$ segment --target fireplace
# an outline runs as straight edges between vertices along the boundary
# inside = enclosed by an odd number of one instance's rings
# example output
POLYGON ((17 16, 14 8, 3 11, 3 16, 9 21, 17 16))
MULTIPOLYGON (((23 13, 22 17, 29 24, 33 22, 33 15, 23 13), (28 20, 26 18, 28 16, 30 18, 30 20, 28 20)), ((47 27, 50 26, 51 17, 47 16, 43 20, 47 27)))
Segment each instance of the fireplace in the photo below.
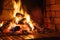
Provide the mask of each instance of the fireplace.
POLYGON ((36 0, 35 1, 32 1, 32 0, 29 1, 27 0, 25 1, 25 0, 11 0, 10 1, 8 0, 8 1, 4 0, 4 3, 3 3, 3 10, 2 10, 2 13, 1 16, 0 16, 1 18, 0 19, 1 19, 1 27, 3 31, 2 31, 4 33, 12 32, 13 33, 13 32, 17 32, 18 33, 21 32, 22 33, 22 31, 27 31, 28 33, 33 33, 33 32, 36 32, 37 33, 37 29, 39 31, 43 30, 43 28, 39 27, 39 25, 41 21, 40 20, 42 18, 42 14, 41 13, 42 13, 42 8, 40 8, 40 4, 39 3, 37 3, 39 0, 36 2, 36 0), (29 2, 29 5, 26 3, 29 2), (10 2, 9 4, 6 3, 10 2), (34 3, 33 2, 36 2, 36 4, 34 3), (37 14, 36 16, 35 14, 37 14), (17 29, 18 31, 16 31, 17 29), (30 5, 31 5, 31 8, 30 5), (7 2, 5 3, 5 2, 7 2), (32 2, 32 4, 31 3, 32 2), (9 6, 11 6, 9 7, 9 6), (34 14, 34 13, 36 13, 34 14), (16 29, 16 28, 18 28, 16 29), (7 6, 6 6, 7 5, 7 6), (5 7, 6 6, 6 7, 5 7), (35 6, 35 7, 34 7, 35 6), (30 8, 29 7, 30 7, 30 8), (34 7, 34 8, 33 7, 34 7), (31 9, 31 10, 30 9, 31 9), (30 10, 30 11, 29 11, 30 10), (31 12, 30 11, 31 11, 31 12), (39 17, 40 16, 40 17, 39 17), (20 29, 20 30, 19 30, 20 29), (14 31, 15 30, 15 31, 14 31))
POLYGON ((12 40, 12 39, 15 40, 16 39, 16 40, 18 39, 18 40, 20 40, 20 39, 23 40, 24 39, 46 38, 46 37, 54 37, 55 36, 55 37, 59 37, 60 36, 59 34, 59 32, 57 33, 58 30, 56 26, 57 24, 54 24, 54 22, 53 21, 54 19, 53 19, 54 17, 52 17, 52 14, 53 16, 56 14, 51 13, 51 9, 50 9, 51 4, 48 4, 49 2, 47 0, 30 0, 28 1, 28 0, 4 0, 4 1, 0 1, 3 2, 3 5, 1 5, 2 10, 0 14, 0 36, 1 36, 1 39, 12 40), (3 7, 3 8, 2 7, 3 7), (53 23, 52 23, 53 22, 53 23), (54 24, 54 25, 53 24, 54 24), (55 35, 54 34, 55 34, 55 35), (57 35, 56 34, 57 34, 57 35))

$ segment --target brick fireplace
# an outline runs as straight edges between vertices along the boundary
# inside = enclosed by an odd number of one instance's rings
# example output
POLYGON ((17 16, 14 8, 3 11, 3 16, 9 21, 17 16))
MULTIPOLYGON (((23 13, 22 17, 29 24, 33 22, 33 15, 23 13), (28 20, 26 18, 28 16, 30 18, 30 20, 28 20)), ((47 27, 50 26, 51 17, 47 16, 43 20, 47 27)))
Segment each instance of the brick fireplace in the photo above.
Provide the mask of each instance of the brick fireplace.
POLYGON ((45 23, 48 24, 49 29, 50 27, 53 28, 55 27, 55 31, 58 32, 60 32, 60 0, 48 0, 50 1, 46 0, 46 8, 45 19, 45 23))
MULTIPOLYGON (((55 32, 57 35, 55 36, 60 36, 59 34, 60 30, 60 0, 46 0, 46 3, 44 13, 42 16, 43 16, 43 22, 42 20, 43 24, 40 26, 44 26, 41 28, 46 28, 51 29, 53 34, 43 34, 42 32, 43 35, 39 34, 35 35, 37 34, 30 34, 32 35, 33 35, 33 36, 32 36, 28 35, 31 37, 32 37, 33 40, 33 37, 34 36, 36 38, 51 37, 51 35, 54 37, 55 35, 54 36, 55 32), (57 33, 58 31, 58 35, 57 33), (46 36, 47 35, 49 36, 46 36), (41 37, 42 36, 44 37, 41 37)), ((0 12, 0 21, 4 21, 5 22, 13 18, 12 15, 13 17, 13 10, 14 10, 13 6, 13 2, 12 1, 14 0, 4 0, 3 4, 2 7, 3 5, 2 12, 0 12)), ((8 40, 10 38, 11 39, 15 38, 13 39, 17 39, 18 38, 20 40, 20 37, 22 36, 14 36, 16 37, 12 36, 13 37, 9 36, 9 38, 8 36, 4 39, 8 38, 8 40)), ((25 37, 29 38, 29 37, 25 35, 24 36, 23 35, 21 39, 25 39, 25 37)), ((0 3, 2 4, 2 0, 0 3)), ((3 39, 5 37, 0 38, 3 39)), ((41 15, 41 14, 40 13, 40 15, 41 15)))

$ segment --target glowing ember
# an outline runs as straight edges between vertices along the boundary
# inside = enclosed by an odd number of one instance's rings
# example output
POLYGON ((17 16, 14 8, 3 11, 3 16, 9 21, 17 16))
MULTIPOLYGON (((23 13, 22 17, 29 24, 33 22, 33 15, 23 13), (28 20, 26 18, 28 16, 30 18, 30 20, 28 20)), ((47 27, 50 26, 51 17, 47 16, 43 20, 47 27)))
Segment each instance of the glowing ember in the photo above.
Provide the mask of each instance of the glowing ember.
POLYGON ((28 35, 24 37, 26 38, 24 39, 34 39, 34 36, 32 35, 28 35), (28 37, 27 38, 27 36, 28 36, 28 37))

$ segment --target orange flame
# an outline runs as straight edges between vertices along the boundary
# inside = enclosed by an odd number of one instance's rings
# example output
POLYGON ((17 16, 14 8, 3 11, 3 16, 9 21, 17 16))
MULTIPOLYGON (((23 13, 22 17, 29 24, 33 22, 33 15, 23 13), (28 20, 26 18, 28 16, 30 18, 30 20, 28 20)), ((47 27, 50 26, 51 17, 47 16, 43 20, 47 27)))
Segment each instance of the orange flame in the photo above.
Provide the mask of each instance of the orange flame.
POLYGON ((17 24, 20 20, 17 16, 16 18, 16 13, 20 13, 24 15, 24 18, 26 18, 26 24, 27 22, 30 26, 32 30, 32 32, 34 28, 32 23, 30 19, 30 15, 25 11, 25 14, 22 8, 21 7, 21 0, 17 0, 19 1, 17 3, 15 0, 13 1, 14 5, 14 15, 12 16, 14 16, 16 20, 15 20, 17 24))
POLYGON ((32 29, 33 32, 34 27, 30 19, 30 15, 25 12, 25 17, 27 22, 30 26, 32 29))
POLYGON ((3 26, 3 22, 1 22, 0 25, 1 28, 3 26))
POLYGON ((20 10, 21 6, 21 0, 17 0, 19 1, 17 3, 15 0, 13 1, 14 5, 14 18, 17 12, 18 13, 22 13, 23 15, 23 9, 20 10))

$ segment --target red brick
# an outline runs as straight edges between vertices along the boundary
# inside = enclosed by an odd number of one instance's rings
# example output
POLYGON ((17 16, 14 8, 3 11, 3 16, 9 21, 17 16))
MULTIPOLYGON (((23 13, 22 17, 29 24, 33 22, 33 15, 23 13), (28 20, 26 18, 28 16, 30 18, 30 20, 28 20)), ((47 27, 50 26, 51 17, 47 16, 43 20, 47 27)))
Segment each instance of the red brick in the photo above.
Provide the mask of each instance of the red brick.
POLYGON ((56 26, 59 32, 60 32, 60 24, 56 26))
POLYGON ((47 24, 49 29, 55 30, 55 25, 51 24, 47 24))
MULTIPOLYGON (((55 0, 50 0, 50 5, 51 4, 55 4, 55 0)), ((49 1, 49 0, 48 0, 48 1, 49 1)))
POLYGON ((54 18, 54 23, 56 24, 60 24, 60 18, 54 18))
POLYGON ((50 19, 48 18, 44 18, 44 22, 49 23, 50 23, 50 19))
POLYGON ((44 23, 44 27, 47 28, 48 28, 55 31, 55 25, 54 25, 50 23, 44 23))
POLYGON ((51 10, 51 9, 50 5, 46 5, 46 9, 47 11, 50 10, 51 10))
POLYGON ((47 11, 45 15, 47 16, 45 17, 55 17, 55 11, 47 11))
POLYGON ((51 12, 50 11, 46 11, 46 15, 45 13, 46 17, 50 17, 51 16, 51 12))
POLYGON ((46 0, 46 4, 55 4, 55 0, 46 0))
POLYGON ((56 0, 56 3, 60 3, 60 0, 56 0))
POLYGON ((55 4, 57 5, 51 5, 51 10, 60 10, 60 4, 55 4))
POLYGON ((12 0, 4 0, 3 9, 13 9, 13 4, 12 0))
POLYGON ((0 15, 0 20, 11 20, 9 19, 13 18, 13 10, 3 10, 2 15, 0 15))
POLYGON ((51 13, 51 17, 55 17, 56 13, 55 15, 55 11, 52 11, 51 13))
POLYGON ((50 0, 46 0, 46 4, 50 4, 50 0))
POLYGON ((56 11, 56 17, 60 17, 60 11, 56 11))

